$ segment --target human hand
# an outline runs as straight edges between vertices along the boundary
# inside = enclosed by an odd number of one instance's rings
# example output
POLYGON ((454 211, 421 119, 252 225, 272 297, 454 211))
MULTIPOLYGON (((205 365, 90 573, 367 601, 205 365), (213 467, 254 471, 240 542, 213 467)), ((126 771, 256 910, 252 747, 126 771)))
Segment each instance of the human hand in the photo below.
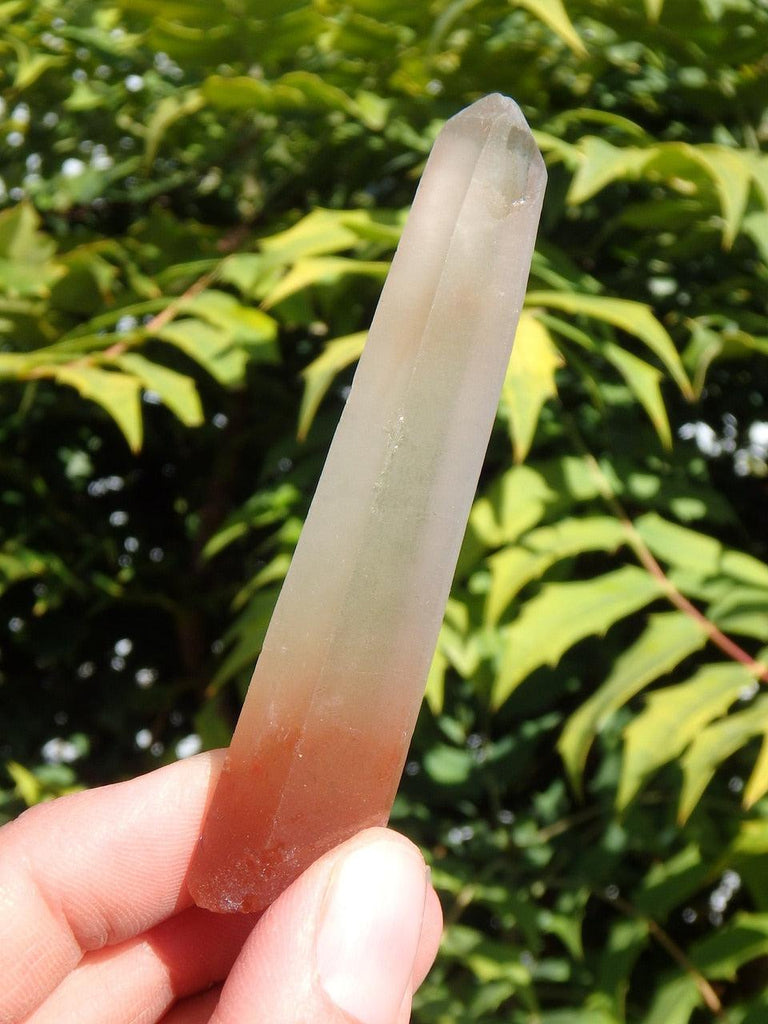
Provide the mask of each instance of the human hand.
POLYGON ((440 908, 419 851, 405 838, 384 828, 365 831, 317 861, 258 920, 252 915, 217 915, 193 906, 184 881, 209 797, 224 759, 218 752, 184 760, 129 782, 77 794, 35 807, 0 831, 0 1024, 211 1024, 405 1024, 409 1019, 412 993, 425 976, 436 954, 441 926, 440 908))

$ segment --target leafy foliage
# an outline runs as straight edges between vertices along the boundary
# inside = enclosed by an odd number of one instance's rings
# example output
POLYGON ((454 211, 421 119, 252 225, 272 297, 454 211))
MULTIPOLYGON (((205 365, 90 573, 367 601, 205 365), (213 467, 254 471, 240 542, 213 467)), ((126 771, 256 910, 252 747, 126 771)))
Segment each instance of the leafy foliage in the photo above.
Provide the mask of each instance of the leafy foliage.
POLYGON ((111 780, 227 739, 302 523, 419 171, 443 119, 485 92, 504 91, 520 101, 548 161, 550 182, 526 306, 393 821, 423 844, 446 907, 443 956, 417 999, 417 1021, 687 1024, 710 1020, 757 1024, 768 1011, 757 978, 768 936, 768 710, 759 687, 768 681, 768 551, 762 526, 768 444, 764 409, 768 344, 768 177, 765 39, 768 10, 747 0, 454 2, 245 0, 233 9, 190 0, 14 1, 0 5, 0 147, 0 425, 3 517, 0 558, 2 816, 76 787, 111 780))

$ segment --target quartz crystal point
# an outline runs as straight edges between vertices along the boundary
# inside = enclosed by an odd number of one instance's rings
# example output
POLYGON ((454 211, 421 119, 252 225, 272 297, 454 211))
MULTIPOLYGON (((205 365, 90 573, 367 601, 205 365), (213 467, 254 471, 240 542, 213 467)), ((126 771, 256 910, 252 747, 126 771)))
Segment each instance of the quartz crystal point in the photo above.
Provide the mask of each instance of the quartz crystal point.
POLYGON ((198 905, 217 911, 261 911, 318 856, 364 827, 385 824, 395 795, 421 699, 494 417, 527 281, 546 180, 543 161, 518 105, 499 94, 480 100, 448 121, 433 147, 374 317, 368 340, 274 614, 188 876, 190 891, 198 905))

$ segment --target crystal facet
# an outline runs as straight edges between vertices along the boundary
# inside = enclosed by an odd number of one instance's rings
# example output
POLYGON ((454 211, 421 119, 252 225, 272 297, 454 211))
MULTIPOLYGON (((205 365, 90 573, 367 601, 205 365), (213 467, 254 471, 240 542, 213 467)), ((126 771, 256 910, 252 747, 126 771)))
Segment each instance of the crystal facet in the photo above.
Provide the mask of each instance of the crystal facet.
POLYGON ((508 98, 492 94, 448 120, 433 148, 371 326, 369 337, 261 653, 187 881, 197 904, 217 911, 263 910, 315 858, 364 827, 386 823, 408 748, 495 413, 528 276, 546 180, 543 161, 519 107, 508 98))

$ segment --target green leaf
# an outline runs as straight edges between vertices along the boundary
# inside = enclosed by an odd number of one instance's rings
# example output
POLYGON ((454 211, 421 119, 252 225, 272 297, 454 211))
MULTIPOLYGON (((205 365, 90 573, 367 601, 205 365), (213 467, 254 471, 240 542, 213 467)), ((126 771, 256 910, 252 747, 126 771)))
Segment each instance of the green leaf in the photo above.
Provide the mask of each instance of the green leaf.
POLYGON ((720 571, 722 547, 718 541, 697 531, 668 522, 656 513, 647 513, 636 520, 635 527, 646 545, 657 558, 672 565, 696 570, 701 576, 714 575, 720 571))
POLYGON ((641 148, 632 146, 616 147, 598 137, 587 136, 578 141, 577 149, 579 154, 579 163, 567 195, 567 202, 572 205, 578 205, 585 202, 609 184, 617 180, 636 179, 640 177, 645 167, 656 154, 656 148, 641 148))
POLYGON ((751 170, 754 184, 761 198, 764 207, 768 211, 768 157, 765 153, 761 153, 749 150, 741 150, 740 152, 743 158, 749 163, 751 170))
POLYGON ((265 266, 265 257, 259 253, 237 253, 229 256, 221 262, 218 276, 218 280, 224 283, 232 285, 245 296, 250 297, 254 295, 266 274, 270 273, 272 268, 265 266))
POLYGON ((536 597, 527 602, 518 618, 507 630, 504 639, 505 648, 498 674, 493 687, 492 702, 498 708, 531 672, 544 665, 555 666, 564 652, 580 640, 594 634, 603 635, 614 623, 645 606, 663 593, 663 588, 659 581, 643 570, 633 566, 625 566, 615 571, 587 581, 547 584, 536 597))
POLYGON ((210 696, 216 694, 226 682, 242 672, 250 670, 255 663, 260 652, 279 592, 279 587, 272 587, 257 591, 227 632, 225 642, 232 645, 229 652, 211 680, 207 693, 210 696))
POLYGON ((761 696, 746 710, 732 714, 725 719, 709 726, 696 735, 681 761, 683 783, 678 812, 679 821, 686 822, 720 764, 745 745, 755 736, 768 731, 768 696, 761 696))
POLYGON ((539 577, 558 560, 590 551, 614 552, 626 539, 625 529, 616 518, 609 516, 596 516, 582 519, 565 518, 551 526, 545 526, 528 533, 514 546, 506 547, 488 558, 491 580, 486 603, 485 618, 487 623, 495 625, 511 601, 526 584, 539 577))
POLYGON ((52 240, 39 230, 40 218, 32 206, 27 203, 20 203, 0 213, 0 292, 4 292, 10 297, 44 297, 49 295, 52 284, 66 272, 64 267, 52 260, 57 247, 52 240))
POLYGON ((659 370, 616 345, 609 343, 601 347, 601 352, 620 372, 634 394, 642 404, 655 428, 661 442, 667 450, 672 448, 672 440, 670 427, 660 385, 663 376, 659 370))
POLYGON ((571 21, 562 0, 512 0, 513 5, 525 8, 544 23, 578 56, 583 57, 587 55, 587 50, 571 21))
POLYGON ((233 344, 229 333, 210 326, 195 318, 176 320, 161 328, 157 333, 157 337, 163 341, 174 345, 203 367, 212 377, 225 386, 235 386, 242 382, 248 360, 246 353, 240 348, 233 344))
POLYGON ((638 338, 659 358, 679 387, 684 396, 689 399, 693 397, 693 391, 679 355, 669 334, 654 316, 650 307, 642 303, 629 300, 584 294, 554 291, 532 291, 526 297, 526 305, 552 308, 575 315, 585 316, 604 321, 638 338))
MULTIPOLYGON (((724 344, 721 335, 698 322, 692 321, 689 325, 691 329, 691 338, 683 354, 683 362, 692 373, 694 393, 697 400, 701 398, 706 381, 706 376, 711 365, 723 352, 724 344)), ((768 214, 766 225, 768 228, 768 214)))
POLYGON ((443 744, 435 744, 428 750, 423 759, 424 770, 433 781, 442 786, 460 786, 468 780, 472 772, 474 765, 470 750, 460 749, 443 744))
POLYGON ((645 708, 624 731, 624 755, 617 799, 617 807, 622 811, 634 797, 648 778, 664 764, 676 759, 702 730, 714 720, 723 716, 754 678, 746 667, 737 663, 728 663, 705 665, 686 682, 659 690, 649 694, 645 708))
POLYGON ((440 715, 443 709, 445 697, 445 678, 449 663, 447 658, 440 648, 440 637, 430 667, 425 688, 425 699, 433 715, 440 715))
POLYGON ((195 89, 179 95, 173 95, 162 98, 149 118, 144 136, 145 144, 143 166, 146 171, 152 167, 160 145, 166 133, 175 122, 200 110, 205 104, 204 96, 200 91, 195 89))
POLYGON ((28 6, 28 0, 6 0, 0 4, 0 25, 4 26, 10 23, 17 14, 25 10, 28 6))
POLYGON ((307 106, 306 97, 299 89, 246 76, 225 77, 220 75, 210 75, 202 84, 202 95, 207 103, 223 111, 244 111, 253 109, 272 112, 301 109, 307 106))
POLYGON ((339 257, 315 257, 298 260, 285 275, 263 298, 263 307, 268 308, 276 305, 292 295, 309 287, 320 285, 327 286, 336 284, 345 277, 351 275, 369 277, 383 282, 389 269, 389 263, 381 261, 365 261, 339 257))
POLYGON ((643 1019, 642 1024, 688 1024, 694 1011, 703 1001, 694 977, 689 974, 684 974, 676 977, 660 986, 655 993, 648 1013, 643 1019))
MULTIPOLYGON (((649 21, 656 23, 660 19, 664 4, 664 0, 645 0, 646 13, 649 21)), ((648 1022, 644 1022, 644 1024, 648 1024, 648 1022)))
POLYGON ((40 802, 43 794, 43 786, 33 773, 17 762, 9 761, 5 766, 14 783, 17 793, 27 806, 31 807, 40 802))
POLYGON ((342 89, 330 83, 316 73, 303 70, 289 71, 279 78, 270 82, 246 76, 225 77, 218 75, 209 76, 203 84, 202 95, 208 103, 223 110, 246 110, 257 109, 272 112, 303 110, 312 111, 342 111, 352 116, 367 121, 359 105, 342 89))
POLYGON ((734 585, 726 580, 724 593, 713 602, 708 611, 708 616, 723 632, 749 636, 768 643, 768 590, 734 585))
POLYGON ((298 90, 305 98, 308 105, 313 109, 340 110, 357 118, 360 114, 360 110, 356 102, 340 88, 330 83, 323 77, 315 73, 303 70, 296 70, 285 73, 277 82, 281 86, 298 90))
POLYGON ((516 462, 523 462, 530 449, 542 407, 549 398, 556 396, 555 371, 563 365, 563 361, 546 327, 531 313, 524 311, 521 315, 516 334, 515 342, 502 389, 501 404, 510 417, 511 434, 516 462))
POLYGON ((665 859, 658 859, 650 867, 642 880, 641 886, 633 895, 634 906, 642 913, 659 922, 664 920, 685 901, 695 897, 706 883, 711 872, 711 866, 700 845, 696 843, 691 843, 665 859))
POLYGON ((64 57, 43 53, 33 52, 23 43, 19 40, 10 37, 9 41, 16 53, 17 64, 13 82, 13 88, 19 91, 23 91, 39 79, 48 70, 67 63, 64 57))
POLYGON ((768 791, 768 728, 764 735, 759 754, 743 794, 743 806, 749 811, 768 791))
POLYGON ((518 536, 538 523, 548 507, 557 501, 558 496, 556 492, 539 472, 523 464, 507 471, 488 493, 475 500, 470 516, 470 527, 488 548, 498 547, 516 540, 518 536))
POLYGON ((222 525, 208 540, 203 551, 203 557, 207 559, 212 558, 229 545, 252 530, 275 524, 287 519, 300 497, 300 493, 293 484, 285 482, 269 488, 256 491, 247 501, 228 516, 222 525))
POLYGON ((73 364, 50 368, 49 372, 59 383, 68 385, 76 389, 82 396, 99 404, 113 419, 124 435, 132 451, 136 452, 140 450, 142 442, 142 422, 140 397, 142 388, 141 380, 123 373, 114 372, 73 364))
POLYGON ((596 123, 603 127, 617 129, 623 134, 642 139, 648 138, 644 128, 629 118, 613 111, 584 107, 562 109, 549 123, 550 127, 559 134, 565 134, 564 129, 569 128, 573 123, 581 124, 585 122, 596 123))
POLYGON ((27 549, 16 546, 4 545, 4 549, 0 551, 0 594, 4 593, 7 588, 20 580, 42 575, 48 567, 45 560, 36 553, 27 549))
POLYGON ((760 960, 768 954, 768 914, 740 912, 713 933, 694 945, 690 955, 693 963, 707 978, 735 982, 740 969, 752 961, 760 960))
POLYGON ((742 552, 727 549, 722 556, 720 566, 721 571, 726 575, 747 584, 768 589, 768 565, 753 557, 742 552))
POLYGON ((276 261, 288 264, 304 258, 341 252, 353 248, 358 240, 358 234, 350 227, 344 211, 336 211, 317 208, 285 231, 263 238, 260 243, 261 249, 276 261))
POLYGON ((747 214, 743 220, 742 229, 744 233, 750 237, 756 248, 760 258, 764 264, 768 265, 768 212, 758 211, 747 214))
POLYGON ((596 983, 603 998, 609 998, 612 1008, 622 1021, 625 1020, 623 1006, 628 982, 635 964, 647 944, 649 928, 648 922, 641 917, 616 920, 612 925, 605 944, 601 950, 598 962, 598 975, 596 983))
POLYGON ((752 177, 752 168, 749 160, 739 151, 716 145, 700 145, 691 148, 697 160, 703 165, 714 181, 719 197, 725 222, 723 240, 726 249, 731 247, 739 230, 747 204, 752 177))
MULTIPOLYGON (((610 716, 650 683, 669 671, 706 642, 706 633, 700 624, 684 613, 673 611, 650 616, 648 624, 638 640, 618 658, 610 675, 597 691, 580 706, 568 721, 559 740, 558 747, 575 790, 581 793, 583 772, 591 744, 610 716)), ((656 595, 649 588, 649 595, 645 603, 656 595)), ((659 589, 663 589, 660 583, 649 576, 659 589)))
POLYGON ((191 378, 153 362, 138 354, 129 352, 117 357, 114 363, 141 382, 146 389, 154 391, 181 422, 190 427, 199 426, 203 421, 203 414, 199 396, 194 382, 191 378))
POLYGON ((321 402, 336 376, 359 358, 363 349, 368 332, 364 331, 334 339, 326 344, 323 352, 302 371, 304 386, 297 431, 300 440, 305 440, 321 402))
POLYGON ((263 311, 244 304, 232 295, 217 289, 206 289, 193 297, 180 301, 179 308, 181 312, 193 315, 226 332, 233 343, 248 348, 249 357, 271 362, 277 358, 277 348, 276 344, 278 329, 276 321, 263 311))

